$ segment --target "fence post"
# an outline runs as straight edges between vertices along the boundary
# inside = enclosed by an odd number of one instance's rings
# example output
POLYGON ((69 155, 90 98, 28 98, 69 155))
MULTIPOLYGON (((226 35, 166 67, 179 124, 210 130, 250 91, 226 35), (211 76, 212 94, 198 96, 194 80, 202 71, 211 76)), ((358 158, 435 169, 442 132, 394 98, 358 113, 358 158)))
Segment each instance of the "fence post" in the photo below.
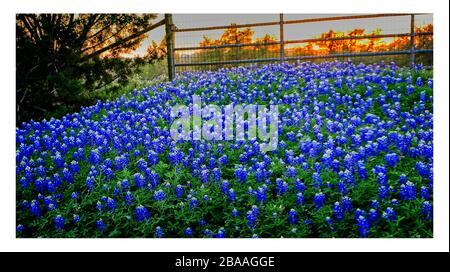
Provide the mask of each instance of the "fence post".
POLYGON ((410 67, 413 67, 415 59, 415 47, 414 43, 415 31, 415 15, 413 14, 411 14, 410 29, 410 67))
POLYGON ((279 20, 280 27, 279 31, 280 33, 280 59, 281 63, 284 63, 285 56, 284 55, 284 18, 282 12, 280 15, 280 22, 279 20))
POLYGON ((172 14, 165 14, 165 24, 166 40, 167 54, 167 58, 168 72, 169 80, 172 81, 175 75, 174 56, 174 35, 173 30, 174 30, 172 18, 172 14))

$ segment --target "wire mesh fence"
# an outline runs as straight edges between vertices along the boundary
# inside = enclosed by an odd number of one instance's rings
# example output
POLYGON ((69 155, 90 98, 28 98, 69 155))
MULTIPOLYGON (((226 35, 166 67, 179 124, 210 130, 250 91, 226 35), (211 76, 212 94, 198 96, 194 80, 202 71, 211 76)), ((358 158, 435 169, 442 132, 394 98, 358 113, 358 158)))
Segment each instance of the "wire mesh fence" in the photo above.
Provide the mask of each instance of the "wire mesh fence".
POLYGON ((175 72, 199 70, 214 70, 225 67, 242 66, 278 62, 288 62, 305 61, 318 62, 334 60, 351 60, 358 63, 388 62, 395 61, 398 65, 405 66, 415 63, 421 63, 426 66, 433 66, 433 27, 431 14, 366 14, 362 15, 348 14, 343 15, 297 14, 273 14, 239 15, 216 14, 214 15, 174 15, 172 31, 174 35, 171 53, 173 60, 171 69, 175 72))

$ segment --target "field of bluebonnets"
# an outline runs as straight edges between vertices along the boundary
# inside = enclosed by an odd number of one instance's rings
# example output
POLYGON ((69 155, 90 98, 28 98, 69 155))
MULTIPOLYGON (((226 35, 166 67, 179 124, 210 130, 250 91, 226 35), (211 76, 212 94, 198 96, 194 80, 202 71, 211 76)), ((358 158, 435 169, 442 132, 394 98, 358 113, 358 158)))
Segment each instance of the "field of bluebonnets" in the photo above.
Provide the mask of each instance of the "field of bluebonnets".
POLYGON ((416 65, 413 69, 398 67, 393 63, 367 65, 348 62, 323 63, 275 64, 256 67, 222 69, 216 72, 196 72, 180 74, 173 82, 160 83, 133 92, 114 101, 103 101, 62 118, 25 123, 16 130, 17 214, 17 237, 305 237, 432 237, 433 145, 433 72, 416 65), (192 103, 192 94, 200 95, 204 104, 279 104, 279 141, 277 151, 261 152, 257 140, 235 141, 197 141, 173 142, 169 132, 173 119, 170 114, 171 105, 192 103))

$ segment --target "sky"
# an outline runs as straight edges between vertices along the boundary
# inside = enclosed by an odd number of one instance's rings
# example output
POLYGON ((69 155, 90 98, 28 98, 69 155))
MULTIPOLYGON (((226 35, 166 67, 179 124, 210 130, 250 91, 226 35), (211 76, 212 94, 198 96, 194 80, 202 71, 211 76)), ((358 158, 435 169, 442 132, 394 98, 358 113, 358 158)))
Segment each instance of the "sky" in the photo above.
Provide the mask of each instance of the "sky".
MULTIPOLYGON (((316 37, 322 33, 331 30, 342 32, 350 31, 356 28, 364 28, 367 34, 377 29, 382 29, 382 34, 399 33, 405 33, 409 32, 410 26, 410 16, 402 16, 400 17, 390 17, 363 19, 359 19, 335 21, 298 24, 289 24, 284 26, 285 40, 289 40, 306 39, 316 37)), ((173 21, 177 28, 188 28, 212 26, 224 25, 228 25, 232 23, 241 24, 276 21, 279 21, 279 14, 173 14, 173 21)), ((185 47, 198 46, 204 35, 217 40, 223 32, 223 28, 222 30, 190 32, 180 32, 175 34, 175 47, 185 47)), ((146 48, 150 45, 152 40, 159 42, 163 39, 165 29, 164 26, 156 29, 148 33, 148 37, 134 53, 141 56, 145 54, 146 48)), ((254 39, 268 34, 279 38, 279 25, 276 26, 252 27, 254 34, 254 39)), ((284 14, 284 21, 290 20, 340 16, 353 14, 284 14)), ((432 14, 428 15, 415 15, 416 26, 423 26, 432 23, 432 14)), ((161 14, 155 19, 155 23, 165 16, 161 14)))

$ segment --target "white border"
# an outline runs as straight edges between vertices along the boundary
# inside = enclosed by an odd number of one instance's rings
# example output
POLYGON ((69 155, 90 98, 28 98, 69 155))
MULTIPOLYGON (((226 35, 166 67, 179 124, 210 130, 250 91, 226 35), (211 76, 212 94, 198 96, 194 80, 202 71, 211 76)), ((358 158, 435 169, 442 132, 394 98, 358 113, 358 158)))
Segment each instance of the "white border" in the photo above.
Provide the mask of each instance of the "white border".
POLYGON ((0 126, 2 130, 0 141, 1 145, 0 178, 0 251, 229 251, 407 251, 449 251, 449 146, 448 142, 449 136, 448 122, 449 110, 449 47, 448 43, 449 23, 448 15, 449 5, 447 1, 400 0, 358 1, 341 0, 297 1, 285 1, 261 0, 257 1, 227 0, 223 6, 218 6, 217 1, 178 0, 164 1, 132 0, 124 1, 95 1, 81 0, 75 1, 23 0, 17 3, 10 1, 2 7, 0 17, 2 29, 2 54, 1 71, 0 126), (15 239, 15 13, 21 13, 56 12, 86 13, 99 12, 106 13, 113 12, 162 13, 166 12, 177 13, 357 13, 392 13, 397 12, 434 13, 435 44, 434 71, 435 88, 434 97, 434 142, 435 146, 434 187, 434 238, 430 239, 214 239, 131 239, 15 239))

